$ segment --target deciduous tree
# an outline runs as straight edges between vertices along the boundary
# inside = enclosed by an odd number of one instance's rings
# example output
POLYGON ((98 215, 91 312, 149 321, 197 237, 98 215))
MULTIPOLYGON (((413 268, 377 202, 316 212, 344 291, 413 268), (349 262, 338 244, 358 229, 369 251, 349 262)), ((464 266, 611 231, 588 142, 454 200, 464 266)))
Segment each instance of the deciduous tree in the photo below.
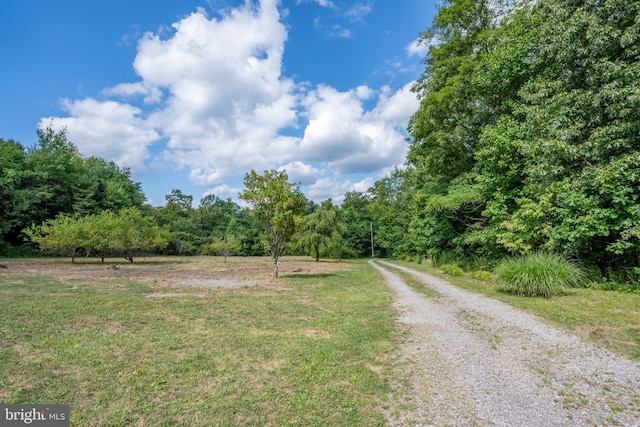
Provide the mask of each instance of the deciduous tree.
POLYGON ((253 170, 246 174, 244 180, 245 190, 238 196, 252 206, 252 212, 261 224, 265 236, 264 245, 273 260, 275 278, 278 277, 278 261, 283 252, 286 245, 294 233, 298 230, 302 223, 302 213, 306 203, 306 199, 300 190, 298 185, 289 183, 287 174, 283 171, 269 170, 260 175, 253 170))
POLYGON ((307 251, 314 257, 316 261, 319 261, 321 254, 341 258, 343 250, 340 248, 345 245, 343 236, 346 230, 346 225, 339 218, 338 210, 333 204, 330 198, 319 205, 314 211, 304 217, 302 228, 298 235, 298 244, 303 250, 307 251))

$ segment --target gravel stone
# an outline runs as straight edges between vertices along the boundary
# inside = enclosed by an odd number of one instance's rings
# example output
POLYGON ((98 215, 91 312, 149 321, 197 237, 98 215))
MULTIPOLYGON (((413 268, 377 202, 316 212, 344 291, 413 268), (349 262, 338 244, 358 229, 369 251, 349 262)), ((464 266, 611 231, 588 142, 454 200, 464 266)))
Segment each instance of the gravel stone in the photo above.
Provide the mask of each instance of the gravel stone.
POLYGON ((396 426, 450 425, 479 426, 566 426, 608 425, 640 426, 640 367, 637 363, 585 342, 576 336, 545 323, 540 319, 496 300, 461 290, 438 278, 381 260, 369 261, 380 272, 397 295, 395 304, 400 313, 399 321, 409 330, 402 348, 399 362, 409 382, 409 393, 399 398, 397 407, 387 415, 389 424, 396 426), (416 293, 400 277, 382 266, 393 267, 411 274, 439 293, 438 297, 428 298, 416 293))

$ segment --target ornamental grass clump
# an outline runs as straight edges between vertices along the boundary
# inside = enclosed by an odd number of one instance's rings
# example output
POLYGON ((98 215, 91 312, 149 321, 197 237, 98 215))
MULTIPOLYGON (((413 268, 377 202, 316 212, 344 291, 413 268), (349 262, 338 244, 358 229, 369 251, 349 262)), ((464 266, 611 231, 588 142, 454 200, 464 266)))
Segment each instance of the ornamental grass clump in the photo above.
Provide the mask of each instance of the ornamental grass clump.
POLYGON ((527 256, 507 259, 501 262, 495 269, 495 273, 498 283, 498 290, 527 297, 542 297, 549 298, 562 293, 564 289, 579 285, 583 275, 579 267, 559 255, 547 253, 536 253, 527 256))

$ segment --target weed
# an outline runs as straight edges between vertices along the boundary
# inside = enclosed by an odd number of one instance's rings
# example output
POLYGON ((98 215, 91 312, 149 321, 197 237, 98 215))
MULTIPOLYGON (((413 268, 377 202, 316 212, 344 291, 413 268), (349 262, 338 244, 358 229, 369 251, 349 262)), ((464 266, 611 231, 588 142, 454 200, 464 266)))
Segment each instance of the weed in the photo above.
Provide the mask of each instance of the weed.
POLYGON ((440 268, 443 272, 452 276, 461 276, 465 273, 464 272, 458 265, 454 264, 443 264, 440 268))
POLYGON ((489 283, 493 281, 494 279, 492 272, 480 270, 482 271, 475 271, 471 273, 471 277, 478 280, 489 283))

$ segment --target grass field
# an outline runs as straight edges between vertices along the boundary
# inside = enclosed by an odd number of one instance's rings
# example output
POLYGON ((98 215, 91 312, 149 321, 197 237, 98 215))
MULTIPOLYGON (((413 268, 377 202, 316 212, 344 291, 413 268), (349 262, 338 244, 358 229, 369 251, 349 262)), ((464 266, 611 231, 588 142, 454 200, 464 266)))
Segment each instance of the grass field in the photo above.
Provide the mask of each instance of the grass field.
MULTIPOLYGON (((71 406, 71 426, 373 426, 386 424, 385 412, 392 411, 404 382, 394 364, 396 350, 405 332, 397 328, 392 293, 378 273, 363 261, 317 263, 305 258, 283 258, 280 279, 274 280, 268 258, 230 258, 227 263, 212 257, 142 259, 133 264, 112 260, 105 265, 88 260, 3 260, 10 268, 0 271, 0 403, 65 403, 71 406)), ((466 276, 453 277, 425 264, 400 263, 439 276, 463 288, 488 295, 535 314, 631 358, 640 360, 640 295, 577 288, 550 299, 520 297, 497 292, 492 285, 466 276)), ((439 296, 407 275, 408 283, 432 299, 439 296)))
POLYGON ((284 278, 271 280, 268 260, 248 259, 226 263, 214 258, 147 259, 132 265, 119 264, 110 269, 88 262, 72 265, 66 260, 50 261, 37 268, 33 264, 10 265, 10 271, 0 276, 0 403, 65 403, 71 406, 71 426, 184 426, 295 425, 368 426, 385 424, 383 412, 392 391, 389 385, 390 370, 389 355, 396 348, 395 314, 391 306, 392 296, 379 274, 362 261, 339 263, 306 263, 296 259, 296 273, 287 274, 287 259, 283 259, 284 278), (211 286, 202 278, 226 276, 233 277, 232 286, 211 286), (237 279, 249 264, 253 282, 237 279), (266 269, 267 277, 259 277, 256 264, 266 269), (18 274, 27 269, 38 276, 18 274), (149 270, 148 278, 139 272, 149 270))
POLYGON ((548 298, 529 298, 498 292, 493 284, 474 279, 468 276, 452 276, 432 267, 428 262, 421 263, 397 261, 397 263, 444 279, 462 288, 500 300, 523 310, 537 315, 559 326, 572 331, 585 339, 596 343, 626 357, 640 361, 640 294, 582 288, 567 289, 563 294, 548 298))

